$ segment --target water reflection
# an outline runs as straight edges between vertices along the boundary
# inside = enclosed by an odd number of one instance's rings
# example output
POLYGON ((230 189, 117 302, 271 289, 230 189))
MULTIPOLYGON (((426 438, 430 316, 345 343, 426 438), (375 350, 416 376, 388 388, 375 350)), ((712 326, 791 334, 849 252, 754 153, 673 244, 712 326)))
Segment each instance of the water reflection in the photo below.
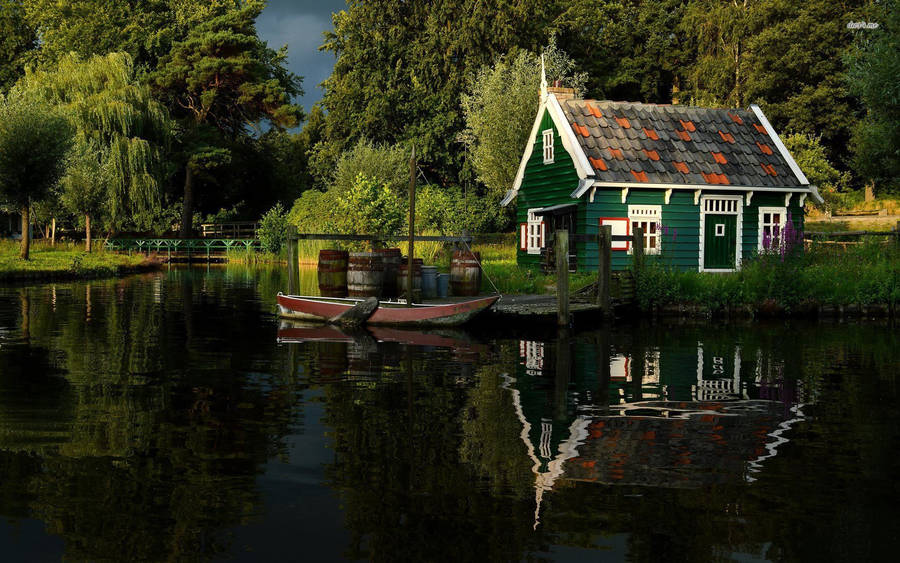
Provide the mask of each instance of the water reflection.
MULTIPOLYGON (((22 530, 41 522, 44 534, 63 538, 58 556, 73 559, 266 559, 302 544, 302 555, 315 559, 428 560, 533 560, 611 555, 615 558, 699 560, 749 558, 784 560, 819 558, 876 559, 894 547, 900 528, 895 517, 898 435, 896 338, 889 327, 873 325, 623 326, 608 331, 544 333, 515 328, 421 332, 385 328, 346 333, 330 327, 280 324, 272 314, 274 296, 284 282, 279 271, 230 268, 173 271, 119 280, 0 289, 0 513, 22 530)), ((0 524, 0 540, 9 559, 27 559, 28 545, 15 543, 0 524)))

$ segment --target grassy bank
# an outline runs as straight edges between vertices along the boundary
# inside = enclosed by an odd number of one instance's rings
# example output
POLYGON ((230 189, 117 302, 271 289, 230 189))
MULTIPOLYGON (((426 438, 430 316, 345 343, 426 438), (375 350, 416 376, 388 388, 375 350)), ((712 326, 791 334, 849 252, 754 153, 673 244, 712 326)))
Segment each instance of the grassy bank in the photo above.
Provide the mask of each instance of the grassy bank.
POLYGON ((893 310, 900 301, 900 248, 893 243, 870 242, 844 249, 836 246, 814 245, 808 251, 784 258, 777 255, 763 256, 745 263, 739 272, 719 275, 677 271, 667 266, 664 259, 648 263, 637 279, 637 306, 646 311, 688 305, 700 307, 707 311, 742 310, 756 314, 805 314, 824 307, 853 306, 875 306, 893 310))
POLYGON ((82 244, 60 243, 53 247, 40 241, 33 244, 30 253, 30 260, 26 261, 19 258, 20 243, 3 239, 0 243, 0 281, 4 282, 21 281, 93 278, 113 276, 152 268, 156 266, 155 262, 139 254, 132 255, 111 253, 99 248, 90 253, 84 253, 82 244))

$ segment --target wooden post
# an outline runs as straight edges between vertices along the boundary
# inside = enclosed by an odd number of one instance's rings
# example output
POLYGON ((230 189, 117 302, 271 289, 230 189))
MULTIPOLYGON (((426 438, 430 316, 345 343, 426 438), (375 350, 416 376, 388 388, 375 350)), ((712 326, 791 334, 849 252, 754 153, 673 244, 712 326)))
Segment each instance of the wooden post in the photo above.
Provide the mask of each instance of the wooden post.
POLYGON ((414 244, 415 222, 415 207, 416 173, 415 147, 413 145, 411 154, 410 163, 409 200, 409 217, 408 262, 407 288, 407 307, 413 306, 414 269, 414 244))
POLYGON ((568 231, 564 230, 560 230, 555 232, 555 247, 556 263, 558 306, 558 325, 568 327, 570 320, 569 316, 568 259, 568 252, 569 248, 568 239, 568 231))
POLYGON ((298 266, 297 247, 298 243, 296 237, 289 235, 287 240, 288 280, 288 293, 292 295, 297 295, 297 286, 299 274, 297 270, 298 266))
POLYGON ((611 259, 612 226, 608 225, 604 225, 600 227, 598 240, 599 248, 598 276, 597 285, 597 303, 602 309, 605 315, 610 312, 611 259))
POLYGON ((644 233, 642 227, 635 226, 633 229, 632 240, 632 250, 634 262, 634 273, 637 277, 643 265, 644 257, 644 233))
POLYGON ((51 246, 55 247, 56 243, 56 218, 54 217, 51 222, 51 246))

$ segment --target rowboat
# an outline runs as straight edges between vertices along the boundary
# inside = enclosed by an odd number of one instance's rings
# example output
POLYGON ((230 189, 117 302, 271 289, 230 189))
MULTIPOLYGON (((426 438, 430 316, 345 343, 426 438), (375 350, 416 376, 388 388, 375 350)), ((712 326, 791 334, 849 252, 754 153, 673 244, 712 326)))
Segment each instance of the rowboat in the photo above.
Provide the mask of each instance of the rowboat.
MULTIPOLYGON (((465 323, 494 304, 501 297, 497 295, 460 302, 436 304, 415 304, 410 307, 404 301, 381 301, 366 322, 370 325, 401 326, 458 326, 465 323)), ((362 299, 286 295, 279 293, 276 298, 280 317, 300 320, 328 322, 362 302, 362 299)))

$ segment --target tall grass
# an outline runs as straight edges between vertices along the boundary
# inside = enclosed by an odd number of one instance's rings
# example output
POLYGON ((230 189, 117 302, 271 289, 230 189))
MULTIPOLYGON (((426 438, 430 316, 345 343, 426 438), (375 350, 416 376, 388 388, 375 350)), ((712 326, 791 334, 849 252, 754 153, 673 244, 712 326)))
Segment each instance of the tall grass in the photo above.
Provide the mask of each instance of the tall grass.
POLYGON ((783 257, 776 254, 763 255, 743 263, 740 272, 725 274, 713 274, 679 271, 666 265, 664 261, 648 261, 638 277, 636 296, 640 307, 644 309, 678 303, 705 305, 713 309, 747 306, 784 308, 788 312, 809 305, 862 305, 883 304, 895 306, 900 300, 900 248, 893 242, 870 241, 863 244, 843 248, 831 245, 814 244, 806 251, 783 257))

